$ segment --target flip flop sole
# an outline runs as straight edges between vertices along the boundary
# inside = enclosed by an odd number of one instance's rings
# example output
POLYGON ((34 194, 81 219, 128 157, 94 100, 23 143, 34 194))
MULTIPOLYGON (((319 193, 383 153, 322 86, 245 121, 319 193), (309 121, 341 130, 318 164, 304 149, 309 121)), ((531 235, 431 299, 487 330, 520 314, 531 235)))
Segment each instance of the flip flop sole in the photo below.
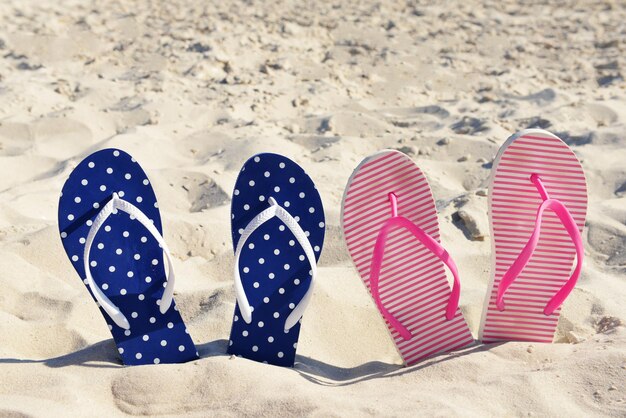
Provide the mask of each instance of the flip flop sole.
POLYGON ((489 189, 489 212, 492 241, 492 272, 481 323, 479 338, 485 343, 510 340, 552 343, 560 314, 560 307, 549 317, 542 312, 547 303, 569 279, 575 257, 575 246, 554 212, 550 211, 545 212, 541 227, 541 235, 536 251, 522 272, 509 288, 504 298, 506 306, 504 311, 499 311, 495 305, 498 286, 502 277, 524 248, 534 228, 536 212, 543 200, 530 179, 532 173, 538 174, 551 197, 560 200, 570 211, 581 232, 584 226, 587 207, 587 189, 585 177, 581 164, 569 146, 553 134, 542 130, 527 130, 510 137, 501 148, 494 162, 489 189))
MULTIPOLYGON (((258 361, 281 366, 293 366, 300 329, 300 322, 285 333, 284 322, 293 309, 303 297, 311 283, 310 265, 295 237, 278 218, 273 218, 259 227, 248 239, 240 257, 239 272, 250 304, 253 308, 252 323, 246 324, 236 304, 229 344, 228 353, 258 361)), ((321 254, 325 231, 325 221, 322 202, 313 182, 300 166, 286 157, 276 154, 264 153, 252 157, 244 165, 236 181, 231 208, 231 225, 233 244, 235 249, 243 231, 253 218, 269 207, 268 201, 271 196, 294 217, 307 235, 317 260, 321 254)))
MULTIPOLYGON (((95 237, 90 256, 91 272, 95 282, 106 296, 117 306, 130 322, 130 330, 125 330, 114 323, 105 311, 101 309, 125 365, 134 365, 160 363, 182 363, 199 357, 174 301, 165 315, 160 313, 158 304, 163 294, 166 277, 162 249, 145 227, 125 213, 119 211, 109 217, 95 237)), ((91 226, 101 209, 111 198, 114 192, 137 207, 151 220, 162 235, 161 219, 155 194, 145 173, 137 162, 124 152, 116 149, 106 149, 91 154, 76 167, 67 180, 63 188, 59 204, 59 226, 63 245, 76 271, 86 284, 83 257, 85 242, 91 226)))
MULTIPOLYGON (((445 317, 447 303, 451 293, 443 263, 408 231, 399 229, 389 234, 379 281, 380 298, 383 304, 412 334, 413 338, 406 340, 385 321, 392 338, 405 364, 412 365, 427 357, 460 348, 473 343, 473 338, 459 308, 451 321, 445 317)), ((439 230, 436 208, 427 179, 410 158, 400 152, 388 150, 369 156, 357 167, 348 182, 343 199, 341 219, 344 236, 349 252, 358 272, 366 287, 370 292, 369 277, 373 250, 380 229, 391 216, 388 193, 393 192, 398 196, 398 215, 408 219, 439 242, 439 230)))

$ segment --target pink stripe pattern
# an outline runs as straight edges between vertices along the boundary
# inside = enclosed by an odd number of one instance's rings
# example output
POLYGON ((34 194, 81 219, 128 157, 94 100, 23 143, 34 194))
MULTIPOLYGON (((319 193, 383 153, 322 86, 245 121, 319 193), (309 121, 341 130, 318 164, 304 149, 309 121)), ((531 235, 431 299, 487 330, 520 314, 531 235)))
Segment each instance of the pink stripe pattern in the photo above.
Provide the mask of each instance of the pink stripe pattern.
POLYGON ((491 284, 486 299, 486 307, 482 318, 479 338, 486 343, 510 340, 548 343, 553 341, 560 313, 560 306, 550 315, 544 314, 544 308, 569 279, 576 260, 576 248, 568 232, 554 212, 546 210, 541 221, 541 234, 533 255, 505 293, 505 310, 499 310, 496 303, 498 287, 504 275, 517 259, 533 233, 537 211, 543 202, 542 196, 531 180, 532 175, 538 176, 551 198, 559 200, 571 214, 575 224, 581 233, 584 227, 587 205, 587 193, 585 176, 581 164, 571 149, 557 137, 546 131, 533 130, 522 133, 505 143, 494 163, 489 195, 489 213, 494 243, 491 284))
MULTIPOLYGON (((446 309, 452 293, 442 261, 430 251, 409 230, 398 228, 390 231, 387 238, 378 284, 378 295, 384 308, 409 331, 411 338, 407 340, 385 319, 389 332, 405 364, 411 365, 435 354, 458 349, 473 343, 473 337, 459 308, 449 321, 446 317, 446 309)), ((345 241, 356 268, 370 294, 370 270, 374 248, 380 230, 392 215, 389 200, 389 192, 397 196, 397 214, 407 219, 439 243, 439 233, 436 209, 431 190, 425 177, 418 167, 405 155, 397 151, 387 150, 366 158, 357 168, 349 181, 345 191, 342 209, 342 224, 345 241)))

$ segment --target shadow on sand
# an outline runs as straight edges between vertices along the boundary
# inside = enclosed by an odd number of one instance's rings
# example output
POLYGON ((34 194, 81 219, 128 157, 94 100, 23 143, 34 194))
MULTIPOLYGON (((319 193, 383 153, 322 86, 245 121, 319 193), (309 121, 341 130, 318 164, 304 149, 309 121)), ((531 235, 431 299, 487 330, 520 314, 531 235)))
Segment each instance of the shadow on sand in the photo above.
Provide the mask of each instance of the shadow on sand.
POLYGON ((83 348, 71 353, 48 359, 37 360, 25 359, 0 358, 0 364, 27 364, 42 363, 51 368, 56 368, 70 366, 80 366, 102 368, 115 368, 122 367, 122 363, 113 340, 109 339, 97 343, 83 348))
MULTIPOLYGON (((377 361, 368 362, 358 366, 345 368, 332 365, 309 357, 297 355, 293 371, 297 373, 310 382, 324 386, 346 386, 368 380, 400 376, 420 370, 436 364, 442 363, 474 353, 487 351, 500 344, 490 344, 486 345, 477 343, 464 349, 456 351, 425 360, 416 365, 408 367, 377 361)), ((72 366, 79 366, 101 368, 124 368, 119 357, 113 340, 109 339, 61 356, 40 360, 5 358, 0 358, 0 364, 35 364, 40 363, 52 368, 58 368, 72 366)), ((196 345, 201 359, 220 356, 229 356, 226 353, 228 341, 223 339, 196 345)))
POLYGON ((474 344, 466 348, 424 360, 417 364, 409 367, 404 367, 397 364, 392 364, 376 361, 365 363, 356 367, 346 368, 339 367, 329 364, 304 356, 297 356, 294 370, 307 380, 318 385, 329 386, 346 386, 373 379, 386 378, 405 375, 431 366, 449 361, 474 353, 487 351, 502 343, 490 344, 487 345, 476 342, 474 344))
MULTIPOLYGON (((105 340, 70 353, 48 359, 35 360, 31 359, 0 358, 0 364, 32 364, 41 363, 52 368, 57 368, 71 366, 80 366, 100 368, 118 368, 123 366, 113 339, 105 340)), ((228 341, 222 339, 203 344, 196 345, 201 358, 205 358, 222 355, 226 355, 226 349, 228 341)))

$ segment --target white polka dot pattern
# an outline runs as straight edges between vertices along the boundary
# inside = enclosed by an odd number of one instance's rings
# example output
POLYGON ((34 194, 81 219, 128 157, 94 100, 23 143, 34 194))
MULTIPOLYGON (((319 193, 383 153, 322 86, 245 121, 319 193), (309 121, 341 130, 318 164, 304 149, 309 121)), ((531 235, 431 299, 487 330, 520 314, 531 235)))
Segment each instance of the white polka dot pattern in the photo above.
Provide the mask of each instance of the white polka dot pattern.
MULTIPOLYGON (((249 325, 243 320, 238 305, 235 309, 228 352, 261 362, 283 366, 293 366, 300 327, 300 322, 287 331, 284 328, 285 320, 302 299, 311 284, 310 264, 292 232, 277 218, 272 218, 260 226, 249 238, 241 253, 239 267, 242 283, 250 305, 253 309, 252 320, 249 325)), ((243 231, 253 218, 270 206, 269 199, 274 198, 298 223, 307 234, 317 261, 321 253, 325 231, 325 220, 321 199, 312 181, 299 165, 283 156, 266 153, 254 156, 245 163, 236 182, 231 208, 233 245, 235 249, 243 231)))
MULTIPOLYGON (((124 364, 129 365, 168 363, 180 363, 198 358, 197 352, 174 302, 166 314, 161 314, 158 305, 164 291, 165 275, 162 250, 157 242, 140 223, 121 211, 108 217, 103 227, 95 236, 94 244, 91 250, 89 263, 94 280, 106 296, 124 313, 130 324, 130 329, 125 330, 114 324, 107 314, 103 312, 124 364), (169 346, 163 345, 159 341, 170 341, 169 346), (186 347, 182 352, 180 346, 186 347)), ((162 226, 156 198, 144 171, 128 154, 119 150, 106 149, 90 155, 76 167, 64 185, 59 205, 59 225, 62 243, 74 267, 81 278, 86 279, 82 260, 85 241, 91 225, 103 206, 110 200, 114 192, 136 206, 152 221, 156 229, 162 234, 162 226)))

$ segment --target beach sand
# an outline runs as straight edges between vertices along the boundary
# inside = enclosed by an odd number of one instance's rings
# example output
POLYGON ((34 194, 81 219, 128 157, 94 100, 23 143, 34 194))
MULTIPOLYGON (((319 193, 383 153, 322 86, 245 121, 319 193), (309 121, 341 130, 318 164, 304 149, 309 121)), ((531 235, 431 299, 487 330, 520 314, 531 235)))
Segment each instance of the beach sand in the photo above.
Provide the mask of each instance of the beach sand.
POLYGON ((621 325, 626 317, 626 87, 626 4, 619 1, 563 1, 523 7, 512 1, 462 1, 433 6, 404 2, 280 2, 114 1, 106 2, 5 0, 0 5, 0 416, 114 416, 160 414, 167 416, 511 416, 626 416, 626 333, 621 325), (509 343, 473 346, 405 368, 345 249, 339 221, 341 195, 352 170, 365 156, 384 148, 398 149, 410 155, 429 179, 439 210, 442 242, 458 264, 462 282, 461 307, 476 337, 489 276, 491 243, 488 224, 486 188, 493 157, 510 134, 527 127, 547 128, 565 140, 582 160, 589 186, 585 265, 578 285, 564 305, 554 344, 509 343), (125 149, 146 168, 159 200, 166 239, 174 255, 177 278, 176 300, 202 358, 188 364, 122 367, 106 324, 63 250, 56 225, 59 191, 73 167, 92 151, 109 147, 125 149), (314 295, 304 320, 294 369, 269 366, 225 355, 234 305, 229 198, 241 164, 256 152, 279 152, 297 161, 315 181, 322 196, 327 218, 327 236, 314 295), (472 232, 458 215, 461 208, 477 226, 472 232))

